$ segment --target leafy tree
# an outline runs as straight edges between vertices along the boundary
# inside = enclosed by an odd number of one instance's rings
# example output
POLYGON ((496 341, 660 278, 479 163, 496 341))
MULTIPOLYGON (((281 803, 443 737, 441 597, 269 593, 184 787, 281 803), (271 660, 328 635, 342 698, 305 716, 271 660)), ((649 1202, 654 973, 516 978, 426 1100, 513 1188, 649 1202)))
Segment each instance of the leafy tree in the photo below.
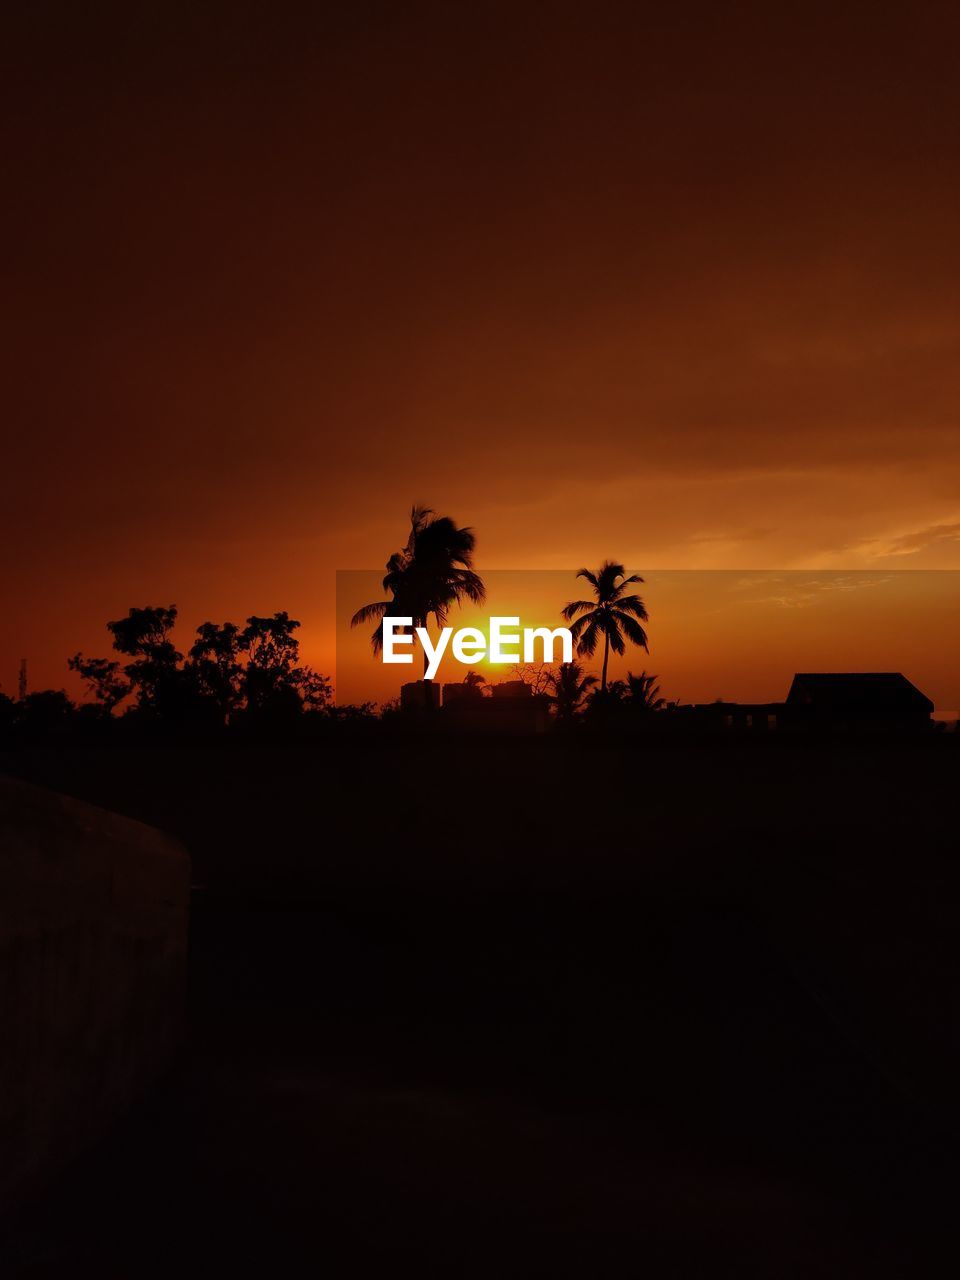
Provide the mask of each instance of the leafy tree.
POLYGON ((124 667, 127 679, 136 693, 139 709, 158 715, 168 715, 180 710, 186 690, 184 674, 179 665, 183 658, 169 637, 177 617, 177 607, 131 608, 126 618, 106 623, 113 637, 114 650, 135 659, 124 667))
POLYGON ((290 618, 285 610, 268 617, 252 616, 247 619, 247 624, 240 638, 241 647, 248 654, 250 666, 260 670, 287 674, 296 664, 299 654, 299 640, 293 633, 300 628, 300 622, 290 618))
POLYGON ((242 681, 247 710, 255 715, 286 716, 300 713, 305 707, 314 711, 325 709, 330 702, 331 688, 329 680, 310 668, 299 666, 299 640, 294 634, 301 624, 283 611, 268 617, 251 616, 239 638, 240 649, 248 656, 242 681))
POLYGON ((158 662, 179 661, 180 657, 169 637, 179 615, 176 606, 131 608, 126 618, 107 623, 107 628, 114 637, 114 648, 121 653, 144 657, 158 662))
POLYGON ((185 662, 170 636, 177 618, 177 608, 132 608, 126 618, 108 623, 115 649, 133 659, 122 668, 118 662, 76 654, 68 663, 84 680, 108 715, 127 692, 136 692, 138 710, 165 719, 209 720, 212 714, 223 724, 228 723, 243 709, 258 715, 295 715, 304 710, 327 710, 332 695, 329 679, 299 663, 298 622, 282 611, 268 617, 251 616, 242 630, 233 623, 202 622, 185 662))
MULTIPOLYGON (((445 626, 450 606, 468 601, 479 604, 485 599, 485 588, 482 580, 472 567, 476 536, 469 527, 458 528, 451 518, 437 515, 429 508, 414 506, 411 512, 411 529, 405 546, 389 558, 382 584, 390 598, 362 606, 353 616, 350 626, 355 627, 373 621, 377 623, 371 639, 375 654, 382 649, 382 619, 386 614, 411 617, 413 627, 426 627, 431 615, 439 628, 445 626)), ((429 663, 424 652, 424 673, 429 663)))
MULTIPOLYGON (((297 668, 293 674, 293 679, 304 709, 311 712, 331 711, 332 684, 328 678, 308 667, 297 668)), ((355 718, 359 716, 368 717, 372 714, 372 703, 365 703, 350 707, 346 706, 342 709, 345 714, 340 718, 349 718, 345 713, 352 712, 356 713, 355 718)))
POLYGON ((552 691, 551 697, 555 706, 558 723, 570 724, 581 710, 587 695, 596 683, 596 676, 585 674, 582 665, 575 661, 561 664, 558 670, 549 676, 549 684, 552 691))
POLYGON ((247 710, 255 714, 288 712, 295 713, 301 709, 294 676, 299 654, 299 642, 294 633, 300 626, 300 622, 292 619, 284 610, 270 617, 250 616, 240 638, 240 647, 247 656, 243 682, 247 710))
POLYGON ((119 662, 103 658, 86 658, 83 654, 78 652, 67 663, 69 669, 77 673, 96 700, 98 710, 107 717, 112 716, 114 709, 131 691, 131 683, 121 673, 121 666, 119 662))
POLYGON ((602 635, 603 647, 600 693, 606 694, 608 661, 610 648, 618 655, 624 654, 626 640, 647 650, 647 635, 640 623, 648 621, 648 615, 642 599, 637 594, 625 592, 627 587, 644 582, 638 574, 627 576, 624 565, 606 560, 596 573, 582 567, 575 576, 586 579, 594 589, 595 601, 577 600, 568 603, 562 610, 563 619, 572 623, 571 632, 579 656, 593 657, 602 635))
POLYGON ((222 721, 226 722, 242 703, 243 695, 242 682, 243 674, 241 638, 240 629, 232 623, 219 624, 207 621, 197 627, 197 638, 189 652, 189 664, 193 672, 197 690, 200 696, 216 706, 222 721))

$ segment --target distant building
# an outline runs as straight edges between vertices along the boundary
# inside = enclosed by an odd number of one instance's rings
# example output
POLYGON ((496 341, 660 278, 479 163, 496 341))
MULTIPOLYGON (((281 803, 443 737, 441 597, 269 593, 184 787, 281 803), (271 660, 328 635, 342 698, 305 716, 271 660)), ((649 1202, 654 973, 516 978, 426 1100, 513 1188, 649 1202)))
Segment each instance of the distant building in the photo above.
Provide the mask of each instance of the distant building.
POLYGON ((511 681, 502 681, 491 686, 491 696, 497 700, 508 700, 518 698, 529 701, 533 696, 532 687, 520 679, 511 681))
POLYGON ((529 734, 542 732, 547 728, 549 717, 549 699, 533 694, 531 687, 521 681, 512 681, 490 686, 487 693, 478 685, 466 682, 441 684, 428 680, 405 683, 401 688, 400 704, 402 712, 410 718, 451 729, 484 732, 529 734))
POLYGON ((801 727, 827 727, 835 729, 867 729, 912 730, 930 728, 934 704, 901 673, 798 673, 794 677, 783 711, 783 720, 786 725, 801 727))
POLYGON ((507 681, 490 686, 489 696, 484 695, 478 686, 461 683, 443 685, 443 720, 448 727, 474 731, 504 733, 541 733, 548 727, 549 703, 545 697, 533 694, 531 687, 522 681, 507 681))
POLYGON ((672 726, 706 730, 730 730, 760 732, 769 732, 779 727, 784 707, 784 703, 747 704, 718 700, 707 704, 679 704, 670 706, 664 714, 672 726))
POLYGON ((438 710, 440 706, 440 686, 431 681, 421 680, 404 684, 401 688, 400 706, 403 712, 411 714, 422 714, 438 710))
POLYGON ((796 673, 785 702, 756 704, 717 701, 712 703, 674 706, 666 713, 672 726, 703 730, 771 731, 775 729, 860 731, 869 730, 913 731, 931 728, 933 703, 900 673, 796 673))
MULTIPOLYGON (((719 700, 706 704, 675 705, 642 721, 647 730, 653 726, 668 731, 767 733, 776 730, 885 731, 908 732, 932 728, 933 702, 900 673, 796 673, 785 702, 741 703, 719 700)), ((400 692, 403 712, 422 717, 439 712, 435 724, 459 730, 524 734, 544 732, 550 723, 550 698, 533 693, 531 686, 521 681, 507 681, 484 688, 471 683, 449 683, 442 686, 423 680, 405 684, 400 692)))
POLYGON ((457 704, 465 703, 474 706, 484 701, 484 696, 481 686, 471 683, 461 682, 459 683, 448 683, 443 686, 443 706, 445 710, 450 708, 457 704))

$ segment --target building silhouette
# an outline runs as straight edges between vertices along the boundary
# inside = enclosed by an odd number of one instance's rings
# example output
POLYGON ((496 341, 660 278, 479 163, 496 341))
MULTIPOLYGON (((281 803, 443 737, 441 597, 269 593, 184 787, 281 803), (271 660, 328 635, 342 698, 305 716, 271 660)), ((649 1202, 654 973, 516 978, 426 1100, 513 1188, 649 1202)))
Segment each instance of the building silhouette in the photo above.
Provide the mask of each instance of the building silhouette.
MULTIPOLYGON (((796 673, 784 702, 745 703, 720 700, 703 704, 673 704, 661 714, 636 721, 638 727, 699 731, 730 731, 765 733, 774 731, 913 732, 931 729, 934 703, 900 672, 806 673, 796 673)), ((468 682, 439 684, 421 679, 401 687, 401 709, 409 716, 429 719, 448 728, 513 733, 541 733, 549 726, 551 701, 520 680, 502 682, 485 688, 468 682)))
POLYGON ((542 695, 535 695, 531 687, 521 680, 493 684, 485 694, 478 685, 464 682, 447 683, 441 686, 430 681, 409 682, 401 688, 401 709, 406 713, 421 717, 435 715, 445 728, 483 732, 512 733, 541 733, 547 728, 549 720, 549 700, 542 695))
POLYGON ((668 713, 674 725, 700 729, 766 732, 773 730, 886 731, 912 732, 931 728, 934 704, 901 673, 886 672, 814 673, 795 673, 785 702, 745 703, 721 701, 672 707, 668 713))
POLYGON ((794 676, 784 707, 783 718, 786 725, 840 729, 872 729, 909 730, 929 728, 935 704, 901 673, 885 673, 798 673, 794 676))

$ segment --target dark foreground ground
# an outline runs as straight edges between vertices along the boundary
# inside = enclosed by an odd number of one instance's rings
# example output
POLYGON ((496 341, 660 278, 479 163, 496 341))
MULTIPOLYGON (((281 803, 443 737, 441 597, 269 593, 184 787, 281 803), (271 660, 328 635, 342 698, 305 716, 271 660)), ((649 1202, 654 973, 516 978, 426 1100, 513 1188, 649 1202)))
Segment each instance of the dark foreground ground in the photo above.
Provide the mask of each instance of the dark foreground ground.
POLYGON ((162 1090, 98 1151, 65 1173, 51 1193, 4 1230, 9 1275, 128 1277, 212 1273, 383 1275, 405 1264, 428 1276, 846 1276, 955 1275, 954 1211, 960 1138, 958 1008, 957 740, 807 742, 359 742, 295 748, 36 750, 3 760, 7 769, 172 830, 193 853, 196 880, 187 1038, 180 1063, 162 1090))

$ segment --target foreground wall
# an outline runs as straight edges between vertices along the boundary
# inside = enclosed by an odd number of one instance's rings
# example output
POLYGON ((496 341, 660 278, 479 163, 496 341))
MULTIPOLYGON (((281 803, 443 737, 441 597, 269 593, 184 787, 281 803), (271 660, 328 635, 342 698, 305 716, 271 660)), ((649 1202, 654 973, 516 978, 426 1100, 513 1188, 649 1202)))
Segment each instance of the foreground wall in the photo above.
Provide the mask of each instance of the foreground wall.
POLYGON ((190 862, 181 845, 152 828, 57 794, 0 776, 0 1204, 44 1177, 97 1137, 156 1080, 170 1061, 180 1030, 186 957, 190 862))

